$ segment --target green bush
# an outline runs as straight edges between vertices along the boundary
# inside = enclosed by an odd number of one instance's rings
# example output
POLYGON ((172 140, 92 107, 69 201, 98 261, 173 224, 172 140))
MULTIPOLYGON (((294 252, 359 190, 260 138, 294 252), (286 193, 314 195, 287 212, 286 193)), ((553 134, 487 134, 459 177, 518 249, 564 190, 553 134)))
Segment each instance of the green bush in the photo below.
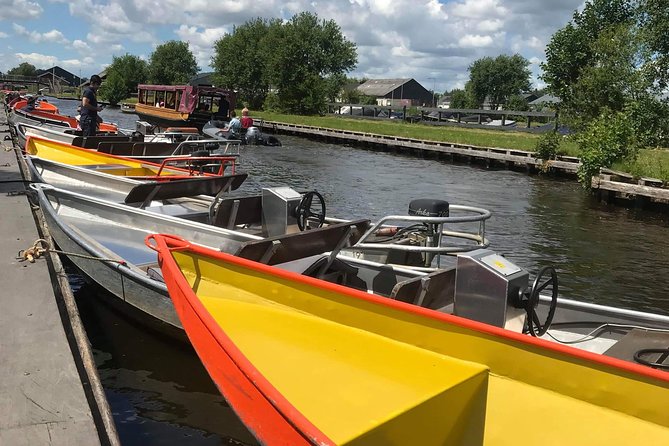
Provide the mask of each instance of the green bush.
POLYGON ((560 146, 561 140, 560 134, 557 131, 553 130, 541 136, 536 145, 535 151, 538 157, 544 160, 554 159, 558 152, 560 146))
POLYGON ((590 188, 592 177, 599 174, 600 169, 604 167, 610 167, 614 162, 624 160, 634 160, 638 152, 638 148, 633 124, 626 113, 605 111, 594 120, 589 123, 583 131, 576 136, 580 148, 582 164, 578 171, 579 180, 585 188, 590 188))

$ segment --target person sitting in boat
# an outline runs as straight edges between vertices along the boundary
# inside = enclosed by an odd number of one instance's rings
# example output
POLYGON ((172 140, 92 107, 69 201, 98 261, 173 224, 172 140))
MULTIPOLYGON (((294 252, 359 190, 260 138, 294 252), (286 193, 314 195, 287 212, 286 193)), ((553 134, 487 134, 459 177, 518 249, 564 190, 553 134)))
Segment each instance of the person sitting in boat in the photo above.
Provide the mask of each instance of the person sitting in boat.
POLYGON ((242 111, 241 125, 242 129, 247 129, 252 126, 253 126, 253 120, 249 115, 249 111, 245 106, 242 111))
POLYGON ((229 113, 231 118, 229 122, 223 130, 224 132, 228 132, 228 139, 236 139, 240 137, 241 133, 242 125, 240 119, 236 117, 236 113, 234 110, 229 113))
POLYGON ((27 104, 24 110, 29 112, 34 110, 36 106, 36 100, 37 98, 35 96, 31 96, 27 98, 27 104))

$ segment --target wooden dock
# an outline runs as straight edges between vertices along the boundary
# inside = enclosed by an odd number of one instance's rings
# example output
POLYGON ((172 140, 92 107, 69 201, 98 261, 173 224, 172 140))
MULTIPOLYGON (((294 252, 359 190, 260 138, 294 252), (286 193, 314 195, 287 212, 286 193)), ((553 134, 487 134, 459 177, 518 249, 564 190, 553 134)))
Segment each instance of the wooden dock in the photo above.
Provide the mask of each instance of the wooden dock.
POLYGON ((559 173, 570 176, 575 176, 581 162, 576 157, 560 156, 555 160, 545 161, 536 157, 534 152, 501 148, 482 147, 478 146, 407 138, 369 133, 309 126, 268 121, 260 121, 256 124, 266 130, 342 144, 354 145, 363 148, 388 152, 394 152, 428 158, 441 159, 453 162, 463 162, 483 165, 488 168, 499 167, 509 169, 525 170, 529 172, 548 172, 559 173))
MULTIPOLYGON (((294 135, 339 144, 346 144, 367 149, 399 153, 413 156, 480 165, 487 168, 504 168, 512 170, 520 170, 530 173, 546 172, 575 178, 580 164, 579 157, 559 156, 554 160, 545 161, 537 157, 534 152, 501 148, 496 148, 407 138, 369 133, 267 121, 258 121, 257 125, 270 132, 294 135)), ((662 211, 669 211, 669 186, 663 180, 648 178, 635 178, 629 174, 603 169, 601 175, 592 179, 592 189, 598 198, 611 204, 630 205, 662 211)))
POLYGON ((602 169, 600 175, 592 178, 592 187, 598 199, 607 203, 638 207, 639 208, 649 208, 657 210, 669 210, 669 185, 662 180, 650 178, 637 178, 627 173, 615 171, 608 169, 602 169))
MULTIPOLYGON (((0 445, 120 445, 113 420, 100 382, 86 334, 80 321, 72 293, 57 255, 48 254, 32 263, 18 260, 19 251, 28 249, 40 238, 51 240, 38 208, 33 209, 28 199, 20 165, 23 160, 5 141, 0 147, 0 232, 3 236, 0 246, 0 275, 2 310, 0 314, 0 377, 0 445)), ((1 126, 0 133, 6 132, 7 126, 1 126)))

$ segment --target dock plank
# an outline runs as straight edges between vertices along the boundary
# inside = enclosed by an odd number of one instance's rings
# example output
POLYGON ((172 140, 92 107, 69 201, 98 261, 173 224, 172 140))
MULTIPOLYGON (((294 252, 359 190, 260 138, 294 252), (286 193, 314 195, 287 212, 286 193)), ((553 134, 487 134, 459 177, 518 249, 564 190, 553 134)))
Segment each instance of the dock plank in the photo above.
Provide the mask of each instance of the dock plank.
POLYGON ((6 151, 6 143, 0 146, 0 207, 2 214, 0 221, 0 232, 4 236, 0 247, 0 300, 2 307, 0 315, 0 377, 0 441, 1 445, 40 445, 103 444, 119 444, 115 432, 99 432, 87 394, 80 374, 66 332, 46 259, 42 258, 33 263, 21 263, 17 258, 19 251, 28 248, 40 237, 30 204, 27 197, 17 158, 13 150, 6 151))

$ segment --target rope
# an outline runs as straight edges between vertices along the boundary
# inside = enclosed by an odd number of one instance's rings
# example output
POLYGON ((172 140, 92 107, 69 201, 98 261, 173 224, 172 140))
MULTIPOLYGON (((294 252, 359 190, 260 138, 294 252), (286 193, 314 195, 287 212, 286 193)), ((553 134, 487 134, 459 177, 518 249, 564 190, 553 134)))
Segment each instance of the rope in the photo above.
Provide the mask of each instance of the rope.
POLYGON ((92 256, 69 252, 58 250, 50 246, 48 242, 44 239, 37 239, 30 248, 18 252, 17 259, 21 262, 28 261, 33 264, 37 259, 47 253, 53 253, 93 260, 112 262, 122 265, 127 265, 126 261, 122 260, 92 256))

